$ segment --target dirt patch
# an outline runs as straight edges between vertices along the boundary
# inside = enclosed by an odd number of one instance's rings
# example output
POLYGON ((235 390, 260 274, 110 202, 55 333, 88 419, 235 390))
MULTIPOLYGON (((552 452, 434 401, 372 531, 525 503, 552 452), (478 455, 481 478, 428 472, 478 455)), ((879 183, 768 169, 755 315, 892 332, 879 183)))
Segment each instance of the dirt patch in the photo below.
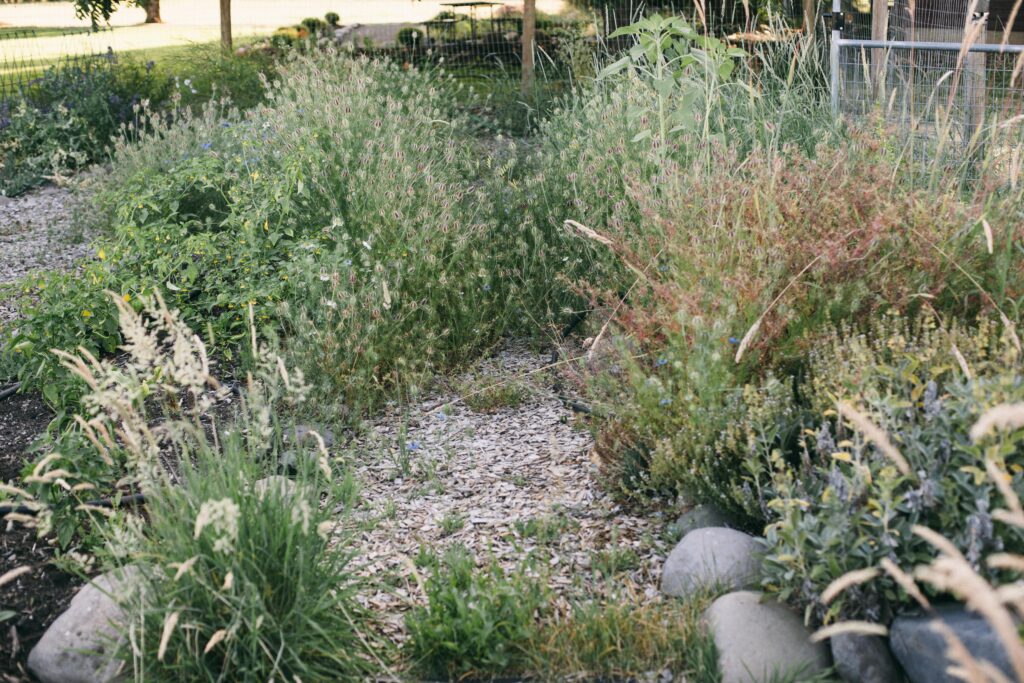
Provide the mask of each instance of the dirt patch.
MULTIPOLYGON (((0 521, 0 574, 28 565, 32 570, 0 588, 0 613, 9 610, 15 613, 14 617, 0 622, 0 681, 8 682, 33 680, 26 673, 25 662, 28 652, 52 621, 65 609, 80 585, 80 580, 59 570, 50 564, 55 549, 45 541, 36 538, 34 531, 0 521)), ((7 482, 16 481, 25 463, 34 458, 30 447, 52 418, 52 414, 38 395, 18 395, 0 402, 0 480, 7 482)))

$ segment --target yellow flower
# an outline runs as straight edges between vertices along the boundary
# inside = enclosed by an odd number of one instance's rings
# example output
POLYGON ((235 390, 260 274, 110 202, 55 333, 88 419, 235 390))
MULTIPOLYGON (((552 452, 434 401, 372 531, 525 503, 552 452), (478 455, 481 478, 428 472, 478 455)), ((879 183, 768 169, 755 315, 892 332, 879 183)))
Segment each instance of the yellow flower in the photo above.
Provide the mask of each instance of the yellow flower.
POLYGON ((125 302, 129 302, 131 301, 131 297, 130 294, 126 294, 122 297, 125 302))
POLYGON ((81 312, 81 316, 84 318, 88 318, 92 317, 93 313, 90 310, 86 309, 81 312))
POLYGON ((105 252, 102 248, 98 251, 97 255, 100 261, 105 260, 106 256, 105 252))

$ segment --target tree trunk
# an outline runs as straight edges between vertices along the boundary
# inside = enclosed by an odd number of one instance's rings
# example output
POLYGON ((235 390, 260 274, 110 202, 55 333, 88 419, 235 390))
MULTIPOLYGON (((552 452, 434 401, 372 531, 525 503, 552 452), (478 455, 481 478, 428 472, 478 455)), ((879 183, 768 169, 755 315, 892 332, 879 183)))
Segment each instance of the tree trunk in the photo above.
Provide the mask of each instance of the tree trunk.
POLYGON ((160 14, 160 0, 147 0, 145 7, 146 13, 145 24, 162 23, 162 20, 160 14))
POLYGON ((536 0, 524 0, 522 43, 522 80, 521 84, 523 96, 528 95, 532 89, 534 78, 534 62, 536 15, 536 0))
POLYGON ((226 51, 230 52, 232 48, 231 6, 230 8, 231 0, 220 0, 220 17, 221 39, 222 48, 226 51))

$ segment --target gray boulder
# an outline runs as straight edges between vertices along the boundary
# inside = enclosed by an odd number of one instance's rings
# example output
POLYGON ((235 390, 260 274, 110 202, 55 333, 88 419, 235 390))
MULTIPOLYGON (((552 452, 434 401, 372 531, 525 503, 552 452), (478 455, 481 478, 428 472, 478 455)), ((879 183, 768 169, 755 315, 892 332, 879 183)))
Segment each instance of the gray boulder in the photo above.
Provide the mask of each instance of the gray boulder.
MULTIPOLYGON (((941 634, 933 628, 935 618, 928 616, 900 617, 894 620, 890 629, 890 645, 892 652, 903 667, 908 679, 913 683, 945 683, 959 680, 950 676, 946 670, 953 664, 946 657, 947 643, 941 634)), ((959 605, 937 607, 938 616, 958 637, 971 654, 979 661, 987 661, 999 669, 1010 680, 1014 679, 1013 669, 1005 651, 995 633, 983 618, 967 611, 959 605)))
POLYGON ((675 547, 666 561, 662 576, 662 592, 670 596, 685 597, 704 589, 724 586, 735 589, 750 587, 756 583, 764 547, 758 539, 739 531, 721 527, 692 530, 675 547))
POLYGON ((886 640, 881 637, 848 633, 837 635, 831 638, 830 643, 832 656, 836 670, 846 683, 901 683, 902 679, 899 666, 893 658, 886 640))
POLYGON ((764 683, 776 676, 799 673, 799 679, 809 678, 826 670, 829 665, 828 651, 824 643, 812 643, 809 639, 811 634, 797 614, 778 602, 762 602, 762 593, 741 590, 716 599, 707 610, 705 616, 719 654, 719 665, 722 683, 764 683))
POLYGON ((679 516, 670 527, 679 539, 694 530, 711 527, 730 527, 730 519, 715 507, 704 504, 698 504, 679 516))
POLYGON ((105 683, 130 678, 130 666, 114 657, 117 648, 122 640, 119 630, 124 627, 125 614, 111 596, 121 596, 135 588, 139 568, 132 566, 101 575, 79 590, 68 607, 45 632, 28 656, 28 668, 43 683, 105 683))

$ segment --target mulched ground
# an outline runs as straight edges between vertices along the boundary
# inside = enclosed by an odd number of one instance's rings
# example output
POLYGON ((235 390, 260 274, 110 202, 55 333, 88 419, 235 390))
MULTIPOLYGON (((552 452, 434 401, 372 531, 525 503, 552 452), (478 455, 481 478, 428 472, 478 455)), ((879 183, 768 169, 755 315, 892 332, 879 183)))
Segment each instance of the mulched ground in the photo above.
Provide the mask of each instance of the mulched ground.
MULTIPOLYGON (((9 610, 16 612, 15 618, 0 622, 0 681, 10 682, 31 680, 24 670, 27 653, 49 625, 67 606, 81 583, 77 578, 61 572, 49 563, 55 548, 37 539, 34 532, 16 525, 0 526, 0 575, 21 566, 33 566, 33 571, 0 588, 0 611, 9 610)), ((16 395, 0 402, 0 481, 9 482, 17 480, 24 463, 34 458, 30 447, 52 418, 52 414, 40 398, 34 395, 16 395)))

